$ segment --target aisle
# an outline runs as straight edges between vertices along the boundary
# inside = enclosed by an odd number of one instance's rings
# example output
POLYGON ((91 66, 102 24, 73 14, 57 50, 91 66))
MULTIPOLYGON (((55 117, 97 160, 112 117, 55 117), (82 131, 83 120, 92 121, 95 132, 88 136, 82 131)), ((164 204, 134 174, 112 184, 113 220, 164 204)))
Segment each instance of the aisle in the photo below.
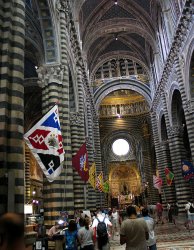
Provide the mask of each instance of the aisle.
MULTIPOLYGON (((177 225, 166 223, 162 225, 161 224, 157 225, 156 226, 155 231, 157 238, 157 249, 160 250, 194 250, 194 226, 192 230, 188 231, 184 226, 184 219, 179 219, 181 220, 177 221, 177 225)), ((115 236, 114 240, 110 240, 110 242, 111 250, 124 250, 126 246, 121 246, 119 242, 119 236, 115 236)))

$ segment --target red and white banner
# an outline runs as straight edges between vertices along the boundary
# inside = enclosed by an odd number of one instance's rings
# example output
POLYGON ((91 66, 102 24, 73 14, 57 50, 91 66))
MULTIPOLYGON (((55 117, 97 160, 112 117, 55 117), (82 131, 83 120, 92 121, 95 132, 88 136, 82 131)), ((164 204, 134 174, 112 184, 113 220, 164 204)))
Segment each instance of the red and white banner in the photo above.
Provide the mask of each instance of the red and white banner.
POLYGON ((63 148, 61 130, 60 126, 58 110, 58 106, 56 104, 48 113, 44 115, 40 121, 36 124, 24 135, 24 139, 31 150, 37 161, 39 165, 43 171, 45 175, 50 182, 54 181, 60 174, 62 170, 62 163, 64 160, 64 156, 65 152, 63 148))
POLYGON ((160 189, 162 185, 162 179, 161 178, 154 175, 153 176, 153 185, 156 189, 160 190, 160 189))

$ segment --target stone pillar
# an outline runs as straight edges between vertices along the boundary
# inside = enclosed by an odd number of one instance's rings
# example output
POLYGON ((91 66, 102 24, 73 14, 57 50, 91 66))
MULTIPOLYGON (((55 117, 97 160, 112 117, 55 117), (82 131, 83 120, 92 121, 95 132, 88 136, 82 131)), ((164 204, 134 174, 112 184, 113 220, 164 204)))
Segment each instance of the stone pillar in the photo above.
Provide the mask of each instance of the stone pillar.
POLYGON ((177 201, 182 206, 182 210, 183 208, 187 201, 187 200, 191 198, 190 189, 190 188, 187 182, 183 179, 181 165, 181 160, 185 158, 184 155, 184 149, 182 136, 183 128, 179 126, 173 126, 169 128, 168 129, 168 137, 171 157, 172 163, 172 169, 175 175, 174 178, 177 201))
MULTIPOLYGON (((78 95, 78 112, 74 114, 72 114, 71 119, 71 128, 72 148, 72 155, 76 155, 76 154, 85 141, 85 137, 84 110, 84 88, 82 80, 82 72, 81 68, 79 64, 77 64, 77 75, 78 95), (73 118, 74 115, 74 120, 73 118)), ((75 169, 74 171, 74 179, 73 177, 74 185, 74 202, 76 209, 83 210, 84 208, 84 185, 86 185, 79 175, 75 169)))
POLYGON ((185 117, 187 129, 189 141, 191 152, 192 158, 193 163, 194 161, 194 140, 193 136, 194 126, 193 117, 194 119, 194 101, 186 101, 184 105, 183 105, 185 113, 185 117))
MULTIPOLYGON (((91 168, 93 162, 95 162, 94 155, 94 140, 93 125, 92 112, 90 103, 90 99, 88 99, 87 102, 87 111, 88 133, 87 144, 88 152, 89 162, 91 168)), ((88 182, 88 208, 93 211, 97 210, 96 209, 96 192, 92 186, 88 182)))
MULTIPOLYGON (((159 175, 163 180, 164 181, 165 179, 165 174, 164 169, 167 165, 168 162, 164 151, 163 148, 161 150, 161 143, 159 138, 158 123, 157 117, 155 112, 152 112, 151 115, 152 129, 154 141, 156 157, 158 166, 159 175)), ((164 182, 163 184, 162 190, 165 189, 164 190, 164 192, 162 191, 161 196, 162 194, 162 201, 165 202, 166 202, 165 191, 166 193, 166 188, 164 188, 164 182)), ((158 201, 159 199, 159 193, 158 195, 158 200, 155 201, 158 201)), ((157 192, 158 194, 158 191, 157 192)), ((156 197, 157 199, 157 196, 156 197)))
MULTIPOLYGON (((165 181, 163 185, 163 197, 164 201, 171 203, 175 202, 176 200, 175 184, 174 179, 171 186, 167 186, 166 181, 165 171, 165 167, 168 167, 171 172, 172 170, 172 165, 170 153, 169 142, 168 140, 164 141, 161 141, 160 143, 162 150, 162 155, 160 165, 162 168, 161 175, 165 181)), ((166 128, 170 127, 170 123, 168 113, 167 103, 165 95, 163 91, 161 94, 164 112, 166 128)))
POLYGON ((23 137, 24 129, 23 125, 24 121, 24 86, 23 82, 24 78, 24 55, 25 43, 24 39, 25 33, 25 0, 16 0, 14 1, 8 0, 0 2, 0 7, 2 11, 3 19, 0 16, 1 26, 1 38, 3 42, 1 46, 0 68, 1 74, 0 83, 1 87, 0 98, 1 132, 0 149, 0 214, 7 212, 15 212, 24 213, 24 146, 23 137))
POLYGON ((171 186, 168 186, 166 182, 165 168, 167 167, 169 170, 173 172, 172 167, 170 153, 169 145, 168 141, 169 140, 160 142, 161 149, 160 154, 161 154, 160 169, 160 173, 163 180, 162 193, 163 201, 166 203, 172 203, 176 202, 176 196, 174 178, 171 186))
POLYGON ((148 202, 149 204, 153 204, 156 199, 156 193, 153 187, 153 174, 155 174, 152 168, 151 159, 150 154, 151 156, 150 143, 150 139, 149 126, 147 122, 145 122, 142 124, 143 138, 143 151, 144 167, 146 182, 148 182, 148 198, 147 196, 148 202))
POLYGON ((109 72, 109 78, 112 78, 112 73, 111 62, 109 60, 108 64, 109 72))
MULTIPOLYGON (((103 169, 101 159, 101 152, 100 137, 99 126, 99 122, 98 117, 94 117, 93 122, 94 140, 95 155, 96 169, 96 175, 99 175, 100 172, 104 170, 103 169)), ((104 205, 104 194, 97 191, 97 198, 96 202, 97 208, 103 207, 104 205)))
POLYGON ((70 213, 74 210, 73 187, 73 174, 71 160, 71 139, 69 119, 69 87, 68 66, 56 64, 38 68, 39 84, 42 84, 42 101, 43 113, 45 113, 53 107, 57 103, 59 107, 59 116, 63 140, 63 146, 65 150, 65 159, 63 163, 63 170, 60 176, 56 180, 51 183, 44 177, 43 193, 44 201, 44 217, 46 225, 53 225, 56 220, 60 218, 60 212, 65 210, 70 213))
POLYGON ((137 69, 136 62, 133 61, 134 73, 136 76, 137 74, 137 69))
POLYGON ((126 58, 124 62, 125 63, 126 75, 127 76, 129 76, 128 61, 126 58))
POLYGON ((177 74, 177 79, 178 79, 181 96, 181 97, 183 101, 183 108, 184 110, 186 123, 189 141, 191 152, 193 163, 194 161, 194 138, 193 134, 194 128, 194 100, 188 100, 186 95, 185 88, 185 84, 183 78, 183 72, 185 65, 183 61, 183 60, 177 58, 175 61, 176 70, 177 74))
POLYGON ((101 68, 101 79, 105 79, 104 78, 103 65, 101 68))
POLYGON ((118 60, 116 60, 116 77, 120 77, 121 76, 120 67, 120 61, 118 60))

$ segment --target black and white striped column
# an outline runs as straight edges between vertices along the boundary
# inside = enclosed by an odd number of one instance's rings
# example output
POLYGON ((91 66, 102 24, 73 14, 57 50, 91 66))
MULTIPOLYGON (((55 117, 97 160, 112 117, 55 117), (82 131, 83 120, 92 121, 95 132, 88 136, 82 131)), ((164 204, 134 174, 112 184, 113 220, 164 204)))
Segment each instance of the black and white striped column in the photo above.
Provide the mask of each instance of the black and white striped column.
MULTIPOLYGON (((76 122, 72 122, 71 125, 71 131, 72 151, 72 156, 76 155, 76 154, 85 141, 84 112, 84 105, 83 107, 84 102, 83 91, 84 93, 82 78, 82 71, 80 65, 77 65, 77 76, 78 96, 78 111, 76 114, 76 122)), ((86 184, 81 178, 77 172, 78 171, 74 170, 73 178, 74 186, 74 204, 76 209, 82 210, 85 208, 86 204, 86 184)))
POLYGON ((23 140, 24 126, 23 128, 24 120, 24 54, 25 17, 25 0, 6 0, 0 1, 0 8, 1 16, 0 14, 1 30, 1 46, 0 69, 1 74, 0 83, 1 87, 0 98, 0 144, 0 214, 8 211, 11 212, 18 212, 23 213, 24 209, 24 144, 23 140))

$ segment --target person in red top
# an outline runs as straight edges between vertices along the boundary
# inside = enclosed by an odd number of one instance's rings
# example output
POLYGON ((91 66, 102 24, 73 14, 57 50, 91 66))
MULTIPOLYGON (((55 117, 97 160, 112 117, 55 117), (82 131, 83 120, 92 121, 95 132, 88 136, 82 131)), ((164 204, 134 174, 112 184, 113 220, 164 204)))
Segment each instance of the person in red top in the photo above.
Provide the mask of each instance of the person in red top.
POLYGON ((159 221, 163 224, 164 224, 162 215, 163 213, 163 207, 161 203, 159 201, 156 205, 157 219, 157 223, 156 221, 157 225, 159 221))

